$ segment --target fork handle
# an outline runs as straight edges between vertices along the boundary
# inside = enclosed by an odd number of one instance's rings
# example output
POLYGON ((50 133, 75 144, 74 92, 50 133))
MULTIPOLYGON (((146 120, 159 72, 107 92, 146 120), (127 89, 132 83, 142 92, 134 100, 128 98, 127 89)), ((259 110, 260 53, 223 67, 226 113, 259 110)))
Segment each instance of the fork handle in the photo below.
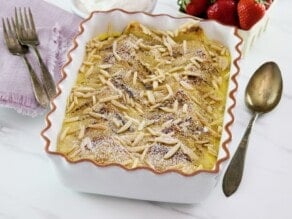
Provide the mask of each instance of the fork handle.
POLYGON ((47 93, 50 99, 52 99, 56 94, 56 86, 54 80, 52 76, 48 70, 42 59, 40 54, 36 46, 32 46, 36 54, 41 68, 42 74, 43 83, 47 93))
POLYGON ((24 54, 23 56, 22 56, 26 64, 29 71, 29 73, 33 89, 34 94, 37 101, 42 107, 47 108, 49 103, 49 100, 47 96, 46 92, 43 87, 35 72, 31 66, 28 60, 24 54))

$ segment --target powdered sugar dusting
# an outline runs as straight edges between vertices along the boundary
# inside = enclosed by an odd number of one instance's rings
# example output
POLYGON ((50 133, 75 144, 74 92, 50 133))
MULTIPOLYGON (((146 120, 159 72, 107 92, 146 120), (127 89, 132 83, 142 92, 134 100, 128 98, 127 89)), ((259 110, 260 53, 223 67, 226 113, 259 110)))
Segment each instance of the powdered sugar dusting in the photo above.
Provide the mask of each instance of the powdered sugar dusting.
POLYGON ((157 170, 159 171, 163 171, 169 169, 183 166, 189 168, 193 167, 193 165, 189 157, 180 150, 176 153, 172 157, 168 159, 164 159, 164 156, 167 154, 171 147, 168 147, 161 144, 154 144, 149 150, 148 154, 146 155, 146 159, 149 164, 157 170))

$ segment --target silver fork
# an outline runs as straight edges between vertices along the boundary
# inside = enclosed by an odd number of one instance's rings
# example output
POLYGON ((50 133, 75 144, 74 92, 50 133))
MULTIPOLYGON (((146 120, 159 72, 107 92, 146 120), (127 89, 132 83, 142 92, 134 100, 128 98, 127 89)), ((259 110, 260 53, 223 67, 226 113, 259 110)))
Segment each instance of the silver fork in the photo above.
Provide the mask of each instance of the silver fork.
POLYGON ((31 81, 35 97, 38 103, 42 106, 46 108, 48 106, 49 102, 47 94, 33 69, 25 55, 28 51, 28 47, 26 46, 21 45, 18 41, 16 35, 15 23, 13 19, 11 19, 11 25, 8 18, 6 18, 6 25, 4 18, 2 18, 3 32, 7 48, 13 55, 17 55, 22 57, 24 59, 25 63, 26 64, 29 71, 31 81))
POLYGON ((34 21, 30 8, 28 8, 28 13, 26 8, 23 9, 23 13, 21 8, 19 8, 18 13, 16 7, 15 9, 15 13, 16 27, 18 39, 19 40, 21 44, 29 46, 33 48, 35 52, 41 67, 43 83, 47 93, 50 99, 56 95, 56 86, 52 76, 48 70, 42 59, 37 47, 40 43, 36 32, 34 21))

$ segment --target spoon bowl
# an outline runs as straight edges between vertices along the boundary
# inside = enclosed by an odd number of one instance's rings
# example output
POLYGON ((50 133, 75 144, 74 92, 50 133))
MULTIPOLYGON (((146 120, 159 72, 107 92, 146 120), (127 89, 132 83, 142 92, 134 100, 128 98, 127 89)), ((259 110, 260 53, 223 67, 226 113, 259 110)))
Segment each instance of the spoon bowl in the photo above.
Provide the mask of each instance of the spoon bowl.
POLYGON ((280 70, 278 66, 275 62, 266 62, 261 66, 257 69, 251 78, 247 86, 245 94, 245 102, 248 108, 253 111, 261 113, 265 113, 270 111, 276 107, 281 99, 282 89, 283 84, 280 70))
POLYGON ((282 94, 283 84, 282 79, 281 72, 278 66, 275 62, 267 62, 258 68, 250 79, 247 85, 245 93, 245 102, 247 107, 251 110, 253 114, 251 119, 246 130, 236 151, 225 173, 223 180, 223 191, 226 196, 232 195, 237 189, 240 184, 242 178, 244 167, 245 156, 248 144, 249 136, 252 129, 254 123, 260 114, 268 112, 275 108, 278 104, 281 98, 282 94))

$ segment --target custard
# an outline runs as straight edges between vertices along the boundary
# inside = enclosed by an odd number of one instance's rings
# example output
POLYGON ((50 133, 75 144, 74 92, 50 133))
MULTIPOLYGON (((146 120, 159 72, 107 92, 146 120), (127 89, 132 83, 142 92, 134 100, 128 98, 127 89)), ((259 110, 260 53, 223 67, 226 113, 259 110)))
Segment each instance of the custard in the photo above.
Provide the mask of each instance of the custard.
POLYGON ((67 100, 66 113, 58 139, 57 151, 65 155, 69 160, 76 161, 83 159, 88 159, 99 165, 119 164, 128 169, 140 167, 146 167, 158 172, 163 172, 167 170, 176 170, 188 175, 200 169, 211 170, 216 163, 221 136, 231 60, 228 48, 218 42, 208 39, 203 30, 195 23, 187 23, 173 32, 157 30, 143 25, 137 22, 131 22, 121 34, 109 31, 90 40, 86 46, 86 55, 78 73, 77 80, 67 100))

